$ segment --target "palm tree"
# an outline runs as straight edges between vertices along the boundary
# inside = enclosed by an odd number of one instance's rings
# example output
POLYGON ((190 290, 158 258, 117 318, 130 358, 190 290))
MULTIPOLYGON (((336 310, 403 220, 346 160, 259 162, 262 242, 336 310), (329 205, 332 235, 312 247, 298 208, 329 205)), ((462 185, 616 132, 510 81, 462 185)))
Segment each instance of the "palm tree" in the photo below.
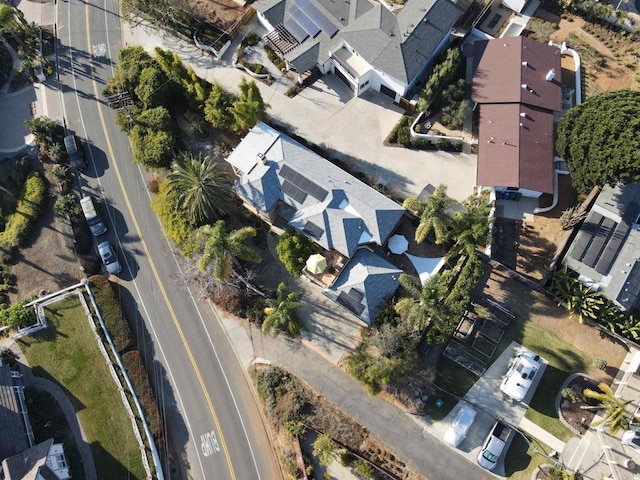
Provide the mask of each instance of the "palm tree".
MULTIPOLYGON (((598 385, 599 392, 589 389, 585 389, 583 393, 586 398, 594 399, 599 402, 597 409, 603 409, 605 412, 604 418, 593 424, 597 426, 602 424, 607 426, 611 434, 615 435, 620 429, 624 430, 628 430, 632 421, 635 422, 639 420, 627 412, 626 408, 630 401, 626 401, 620 398, 616 398, 611 388, 605 382, 598 385)), ((593 408, 591 407, 581 407, 584 408, 593 408)))
POLYGON ((213 275, 216 280, 222 283, 228 283, 233 273, 233 264, 238 265, 238 259, 256 263, 261 262, 261 256, 255 249, 243 244, 244 240, 256 236, 256 230, 252 227, 245 227, 231 232, 227 232, 224 221, 220 220, 212 227, 208 225, 201 228, 198 232, 200 236, 206 237, 206 241, 203 254, 198 263, 199 268, 204 272, 213 263, 213 275))
POLYGON ((422 200, 415 198, 409 198, 404 201, 403 207, 411 211, 416 215, 420 217, 420 222, 415 233, 415 239, 417 243, 423 242, 432 231, 435 235, 435 243, 440 244, 446 242, 450 237, 454 224, 453 218, 449 215, 448 211, 454 202, 451 198, 447 197, 446 193, 447 187, 441 184, 432 195, 427 200, 422 200))
POLYGON ((446 296, 446 291, 440 280, 440 275, 433 276, 423 287, 418 278, 410 275, 402 274, 399 279, 400 283, 410 295, 399 300, 395 306, 395 310, 413 331, 418 332, 422 332, 425 328, 429 326, 432 317, 438 313, 438 307, 446 296))
POLYGON ((266 317, 263 323, 262 328, 263 333, 275 336, 282 332, 286 332, 292 336, 298 336, 302 330, 303 326, 295 311, 301 304, 300 300, 302 296, 302 292, 289 292, 284 282, 278 285, 276 298, 267 300, 267 306, 264 310, 266 317))
POLYGON ((455 247, 468 255, 472 255, 478 245, 485 245, 489 239, 488 223, 489 225, 488 217, 491 207, 488 201, 484 196, 472 195, 463 202, 464 209, 454 215, 456 244, 455 247))
POLYGON ((228 212, 233 198, 231 187, 232 181, 230 175, 221 169, 220 165, 210 156, 203 156, 200 153, 197 157, 185 152, 177 158, 174 164, 172 172, 168 175, 167 180, 169 191, 177 194, 180 207, 186 211, 192 222, 199 226, 220 218, 228 212))

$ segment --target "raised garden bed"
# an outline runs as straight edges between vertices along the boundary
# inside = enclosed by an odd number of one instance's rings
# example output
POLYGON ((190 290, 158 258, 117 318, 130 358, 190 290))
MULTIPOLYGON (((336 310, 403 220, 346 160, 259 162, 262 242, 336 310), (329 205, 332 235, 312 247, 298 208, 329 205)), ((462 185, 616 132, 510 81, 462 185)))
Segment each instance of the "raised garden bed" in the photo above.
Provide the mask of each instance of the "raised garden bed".
POLYGON ((496 343, 490 341, 482 336, 478 336, 473 343, 472 348, 477 351, 489 358, 491 358, 495 352, 497 345, 496 343))
POLYGON ((476 319, 469 317, 465 314, 458 325, 454 334, 454 338, 464 343, 466 343, 473 333, 475 324, 476 324, 476 319))
POLYGON ((502 338, 504 334, 504 331, 491 321, 487 320, 479 331, 479 334, 491 341, 495 343, 499 343, 502 338))
MULTIPOLYGON (((582 406, 596 406, 597 402, 587 399, 587 401, 580 401, 573 403, 570 399, 566 398, 560 397, 559 408, 559 412, 560 416, 569 427, 575 432, 582 435, 588 430, 591 423, 597 412, 595 409, 583 409, 582 406)), ((564 388, 571 388, 581 399, 583 391, 587 388, 598 391, 598 381, 589 377, 582 375, 575 375, 567 384, 564 388)))

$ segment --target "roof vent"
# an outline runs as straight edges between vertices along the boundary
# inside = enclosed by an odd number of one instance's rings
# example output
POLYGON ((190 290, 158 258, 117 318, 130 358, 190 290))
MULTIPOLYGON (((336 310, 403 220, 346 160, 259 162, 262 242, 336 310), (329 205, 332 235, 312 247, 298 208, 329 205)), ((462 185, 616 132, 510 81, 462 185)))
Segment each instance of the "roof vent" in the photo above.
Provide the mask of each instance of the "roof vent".
POLYGON ((522 64, 522 66, 526 68, 528 67, 528 63, 527 61, 523 61, 522 64))
POLYGON ((522 127, 523 127, 523 123, 519 123, 519 126, 522 127))
POLYGON ((495 143, 495 140, 493 136, 486 142, 489 143, 495 143))
POLYGON ((266 164, 266 158, 264 154, 260 152, 256 154, 256 157, 257 161, 263 163, 261 164, 266 164))
POLYGON ((521 118, 526 118, 527 116, 525 112, 521 112, 520 115, 521 118))
POLYGON ((502 145, 507 145, 507 143, 508 145, 507 140, 504 140, 502 143, 502 145))
POLYGON ((551 82, 555 77, 555 69, 553 68, 549 70, 549 71, 546 75, 545 80, 551 82))
POLYGON ((528 91, 529 89, 528 85, 527 84, 523 84, 522 83, 521 88, 524 90, 528 91))

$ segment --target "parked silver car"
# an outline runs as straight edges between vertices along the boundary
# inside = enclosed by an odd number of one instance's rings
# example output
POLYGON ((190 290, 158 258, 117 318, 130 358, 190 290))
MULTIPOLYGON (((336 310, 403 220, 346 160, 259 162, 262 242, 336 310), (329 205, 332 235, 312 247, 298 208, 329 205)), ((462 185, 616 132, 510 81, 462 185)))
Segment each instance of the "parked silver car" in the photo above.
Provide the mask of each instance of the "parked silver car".
POLYGON ((117 274, 121 272, 121 266, 118 260, 110 243, 106 241, 102 242, 98 245, 98 251, 101 258, 109 274, 117 274))
POLYGON ((475 419, 477 412, 470 406, 464 403, 457 413, 455 419, 445 433, 444 437, 444 441, 450 445, 457 447, 462 442, 475 419))

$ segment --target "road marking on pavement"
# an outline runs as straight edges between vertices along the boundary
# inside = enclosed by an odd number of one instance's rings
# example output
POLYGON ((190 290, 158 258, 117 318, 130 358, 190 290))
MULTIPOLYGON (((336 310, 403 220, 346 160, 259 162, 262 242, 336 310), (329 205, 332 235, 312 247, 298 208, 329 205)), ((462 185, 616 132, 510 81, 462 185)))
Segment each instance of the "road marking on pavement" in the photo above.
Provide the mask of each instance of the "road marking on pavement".
MULTIPOLYGON (((209 394, 204 383, 203 378, 175 313, 148 249, 141 230, 135 216, 128 196, 125 190, 121 175, 117 164, 109 136, 107 130, 101 103, 96 101, 96 103, 107 146, 109 151, 110 163, 114 168, 115 173, 122 190, 123 196, 133 222, 141 244, 168 310, 189 358, 204 395, 208 406, 213 418, 216 428, 220 436, 220 443, 222 446, 232 480, 236 479, 235 474, 228 450, 220 424, 209 394)), ((90 30, 88 8, 89 10, 89 1, 85 5, 86 11, 86 23, 87 47, 91 48, 90 30)), ((92 70, 91 77, 96 99, 100 98, 100 95, 95 77, 92 70)), ((216 436, 216 445, 220 448, 216 436)))
POLYGON ((220 451, 220 447, 216 436, 214 431, 211 431, 201 435, 201 449, 204 456, 207 457, 211 455, 220 451))
POLYGON ((107 48, 105 43, 100 43, 102 44, 96 44, 92 45, 92 53, 93 57, 104 57, 106 54, 107 48))

